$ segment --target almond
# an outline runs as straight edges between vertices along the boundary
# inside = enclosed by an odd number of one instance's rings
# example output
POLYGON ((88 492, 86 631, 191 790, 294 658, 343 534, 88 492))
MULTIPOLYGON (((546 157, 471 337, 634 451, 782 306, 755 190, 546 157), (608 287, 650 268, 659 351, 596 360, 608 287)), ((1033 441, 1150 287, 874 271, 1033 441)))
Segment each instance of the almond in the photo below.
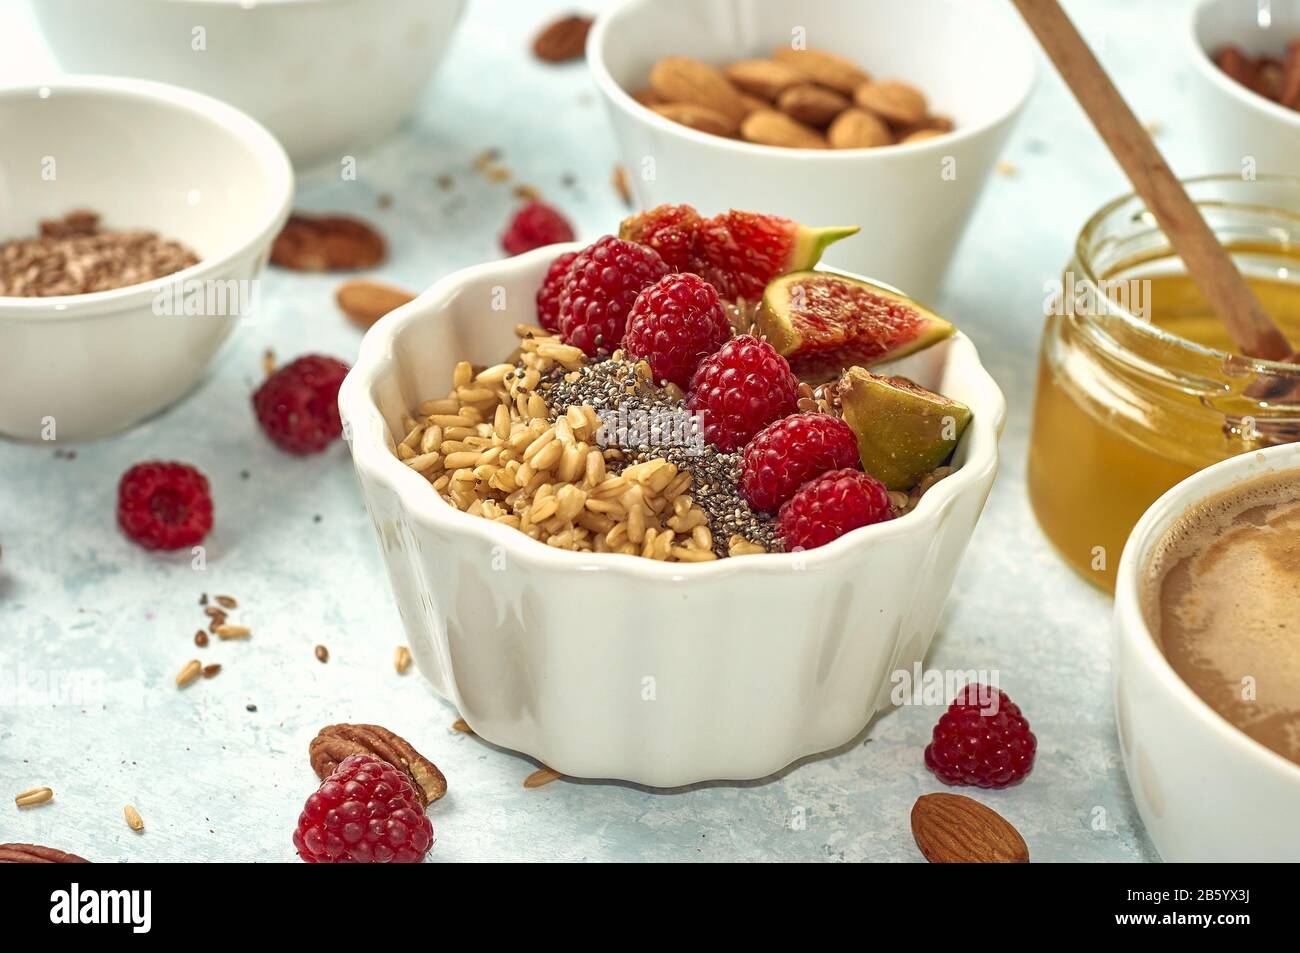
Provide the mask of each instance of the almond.
POLYGON ((745 107, 747 115, 759 110, 771 108, 771 104, 767 101, 754 95, 742 92, 741 99, 745 107))
POLYGON ((570 15, 559 18, 551 23, 538 34, 533 43, 533 52, 538 59, 550 63, 560 63, 582 58, 584 54, 585 42, 593 21, 590 17, 578 15, 570 15))
POLYGON ((647 87, 636 91, 632 93, 633 98, 639 103, 644 106, 649 107, 663 103, 663 99, 651 89, 647 87))
POLYGON ((937 138, 946 135, 945 131, 938 129, 929 129, 921 128, 910 132, 899 139, 899 144, 907 144, 937 138))
POLYGON ((790 47, 778 47, 772 54, 774 59, 797 70, 810 80, 828 88, 850 95, 861 85, 871 80, 869 74, 847 59, 822 50, 812 49, 794 49, 790 47))
POLYGON ((359 219, 342 215, 317 216, 294 212, 272 244, 270 259, 273 265, 303 271, 353 270, 374 267, 382 261, 386 253, 386 244, 382 236, 372 227, 359 219))
POLYGON ((354 280, 343 283, 336 292, 336 300, 340 308, 350 320, 364 328, 368 328, 389 312, 413 300, 415 295, 405 290, 377 282, 365 280, 354 280))
POLYGON ((779 109, 798 121, 821 129, 831 123, 833 119, 850 106, 850 100, 838 92, 810 83, 801 83, 785 90, 778 97, 776 102, 779 109))
POLYGON ((785 89, 802 81, 804 75, 788 65, 769 59, 750 59, 733 63, 725 67, 723 71, 727 78, 741 91, 768 101, 773 101, 785 89))
POLYGON ((668 103, 684 103, 706 108, 722 114, 736 124, 745 116, 746 110, 739 92, 721 71, 701 61, 685 57, 668 57, 657 62, 651 70, 650 79, 651 88, 668 103))
POLYGON ((857 105, 896 125, 916 125, 925 119, 928 108, 925 96, 919 89, 906 83, 894 80, 872 81, 860 87, 854 92, 854 100, 857 105))
POLYGON ((741 135, 748 141, 766 145, 796 148, 810 148, 821 149, 826 147, 826 140, 814 129, 799 122, 782 112, 770 109, 756 111, 745 118, 741 125, 741 135))
POLYGON ((871 148, 892 144, 893 137, 885 123, 874 115, 858 108, 850 108, 841 113, 831 125, 827 133, 827 138, 832 148, 840 149, 861 148, 871 148))
POLYGON ((710 108, 687 103, 665 103, 649 107, 655 112, 671 120, 699 131, 721 136, 734 136, 737 130, 737 124, 726 115, 710 108))
POLYGON ((911 824, 914 837, 923 855, 932 863, 1025 863, 1029 861, 1028 849, 1023 838, 1011 824, 990 808, 968 797, 945 793, 935 793, 919 797, 911 811, 911 824))
POLYGON ((1300 38, 1289 41, 1287 48, 1282 73, 1279 96, 1279 100, 1283 105, 1296 110, 1300 110, 1300 38))

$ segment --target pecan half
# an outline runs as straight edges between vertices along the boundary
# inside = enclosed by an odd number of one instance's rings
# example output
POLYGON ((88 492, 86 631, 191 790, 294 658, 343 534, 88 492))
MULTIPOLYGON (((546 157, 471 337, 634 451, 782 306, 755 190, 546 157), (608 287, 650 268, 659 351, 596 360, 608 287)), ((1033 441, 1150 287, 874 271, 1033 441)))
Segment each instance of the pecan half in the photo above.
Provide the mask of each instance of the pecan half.
POLYGON ((34 844, 9 843, 0 845, 0 863, 89 863, 91 862, 77 855, 56 849, 34 844))
POLYGON ((272 245, 270 260, 275 265, 295 270, 316 272, 365 269, 377 266, 385 258, 386 241, 372 226, 356 218, 340 215, 313 216, 294 212, 272 245))
POLYGON ((401 737, 381 726, 364 724, 337 724, 323 727, 309 747, 309 755, 312 767, 321 779, 326 779, 343 759, 354 754, 365 754, 379 758, 404 770, 411 776, 416 790, 424 800, 425 806, 439 799, 447 792, 447 782, 442 772, 401 737))
POLYGON ((533 44, 534 55, 540 60, 550 63, 559 63, 581 58, 584 54, 585 42, 592 23, 592 18, 575 14, 562 17, 549 24, 536 37, 533 44))

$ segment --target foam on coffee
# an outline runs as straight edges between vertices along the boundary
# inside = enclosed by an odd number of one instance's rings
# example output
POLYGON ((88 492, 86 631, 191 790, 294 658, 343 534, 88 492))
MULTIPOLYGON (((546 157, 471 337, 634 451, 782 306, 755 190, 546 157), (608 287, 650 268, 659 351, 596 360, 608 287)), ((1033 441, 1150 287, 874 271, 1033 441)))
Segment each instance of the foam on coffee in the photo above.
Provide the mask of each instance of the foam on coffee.
POLYGON ((1294 475, 1267 475, 1236 485, 1190 508, 1160 540, 1149 562, 1142 588, 1144 617, 1172 667, 1193 691, 1228 721, 1269 748, 1300 764, 1300 480, 1294 475))

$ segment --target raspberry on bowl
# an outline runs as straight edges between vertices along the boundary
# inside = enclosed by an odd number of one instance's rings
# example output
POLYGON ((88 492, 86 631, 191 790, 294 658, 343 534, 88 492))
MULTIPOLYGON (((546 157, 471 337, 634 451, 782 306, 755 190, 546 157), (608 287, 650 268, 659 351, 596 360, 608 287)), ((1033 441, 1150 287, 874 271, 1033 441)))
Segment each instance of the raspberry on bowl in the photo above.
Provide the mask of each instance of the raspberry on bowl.
POLYGON ((273 442, 287 452, 302 455, 322 451, 342 434, 342 426, 338 408, 338 390, 349 369, 347 365, 332 358, 318 355, 307 355, 279 368, 264 381, 253 396, 253 404, 259 424, 273 442))
POLYGON ((723 346, 731 337, 732 329, 715 288, 698 275, 673 273, 665 276, 639 294, 630 313, 622 345, 631 357, 648 360, 655 381, 668 381, 685 389, 700 362, 723 346))
POLYGON ((310 863, 419 863, 429 851, 435 840, 432 825, 425 815, 423 805, 407 775, 393 765, 368 755, 348 756, 306 801, 293 836, 293 843, 300 857, 310 863))
POLYGON ((706 439, 725 453, 740 449, 760 430, 770 422, 793 413, 797 408, 799 383, 785 359, 766 342, 747 335, 739 335, 700 363, 693 376, 687 402, 688 409, 702 414, 706 439))
POLYGON ((1036 738, 1017 705, 1003 692, 981 684, 969 684, 962 689, 933 729, 932 740, 925 750, 924 757, 927 767, 946 783, 952 785, 972 785, 984 788, 1001 788, 1021 781, 1032 769, 1037 747, 1036 738))
POLYGON ((825 413, 809 412, 795 414, 776 421, 762 430, 746 445, 741 462, 741 486, 751 506, 759 510, 774 511, 794 495, 805 482, 828 471, 858 467, 859 454, 855 432, 842 419, 825 413))
POLYGON ((509 255, 517 255, 546 245, 571 241, 576 237, 574 231, 568 220, 556 208, 539 201, 531 201, 520 208, 513 216, 501 238, 502 249, 509 255))
POLYGON ((559 325, 563 341, 579 348, 590 357, 601 351, 611 351, 619 345, 625 332, 627 317, 639 293, 669 272, 669 267, 653 249, 606 235, 581 251, 572 263, 560 296, 559 325))
POLYGON ((892 519, 893 513, 887 490, 878 480, 856 469, 841 469, 826 473, 805 483, 779 510, 777 529, 785 544, 787 551, 812 549, 826 544, 855 529, 892 519))
POLYGON ((191 547, 201 542, 213 526, 213 507, 207 478, 193 467, 183 463, 153 461, 134 465, 120 478, 116 519, 127 537, 147 549, 172 550, 191 547))
POLYGON ((536 296, 537 318, 540 326, 553 333, 559 333, 559 323, 560 297, 572 263, 578 256, 578 252, 567 252, 557 257, 549 267, 536 296))

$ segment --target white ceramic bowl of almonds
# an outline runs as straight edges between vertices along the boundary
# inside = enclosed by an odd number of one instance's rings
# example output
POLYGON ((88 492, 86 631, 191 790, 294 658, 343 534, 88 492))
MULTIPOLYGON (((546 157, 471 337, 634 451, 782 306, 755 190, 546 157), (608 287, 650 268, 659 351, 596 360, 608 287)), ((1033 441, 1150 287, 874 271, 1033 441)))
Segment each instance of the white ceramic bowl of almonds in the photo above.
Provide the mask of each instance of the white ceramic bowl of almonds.
POLYGON ((482 738, 533 757, 564 775, 625 780, 657 786, 767 776, 800 757, 846 744, 889 704, 890 673, 924 657, 959 563, 994 478, 1005 402, 967 338, 960 334, 889 367, 972 407, 974 416, 955 453, 956 472, 935 484, 906 516, 857 530, 808 553, 743 555, 690 565, 608 553, 578 553, 550 547, 507 525, 462 512, 444 500, 425 477, 395 455, 409 417, 424 400, 446 395, 459 361, 496 366, 518 345, 514 326, 535 321, 534 296, 551 261, 570 246, 557 245, 453 274, 375 324, 340 392, 340 407, 366 504, 375 526, 395 597, 419 670, 482 738))
POLYGON ((206 96, 162 84, 107 77, 69 77, 46 84, 0 89, 0 244, 37 234, 40 223, 81 208, 99 212, 104 229, 146 229, 191 248, 200 262, 168 276, 109 290, 50 296, 0 295, 0 433, 27 440, 90 440, 126 429, 175 402, 200 381, 207 365, 242 317, 255 314, 257 280, 273 239, 288 216, 293 186, 292 171, 283 149, 267 131, 243 113, 206 96))
POLYGON ((628 0, 599 17, 588 38, 587 57, 613 125, 628 180, 639 204, 646 208, 688 197, 706 215, 732 208, 758 208, 814 225, 860 223, 864 233, 829 249, 823 260, 830 265, 877 276, 923 301, 933 300, 950 257, 1001 148, 1033 84, 1037 63, 1031 39, 1009 4, 995 0, 828 0, 816 3, 781 0, 628 0), (939 137, 875 148, 819 149, 772 146, 697 131, 651 111, 632 95, 648 86, 653 66, 668 57, 689 57, 717 67, 791 48, 794 43, 840 55, 879 80, 903 80, 926 94, 930 113, 951 117, 955 130, 939 137))

